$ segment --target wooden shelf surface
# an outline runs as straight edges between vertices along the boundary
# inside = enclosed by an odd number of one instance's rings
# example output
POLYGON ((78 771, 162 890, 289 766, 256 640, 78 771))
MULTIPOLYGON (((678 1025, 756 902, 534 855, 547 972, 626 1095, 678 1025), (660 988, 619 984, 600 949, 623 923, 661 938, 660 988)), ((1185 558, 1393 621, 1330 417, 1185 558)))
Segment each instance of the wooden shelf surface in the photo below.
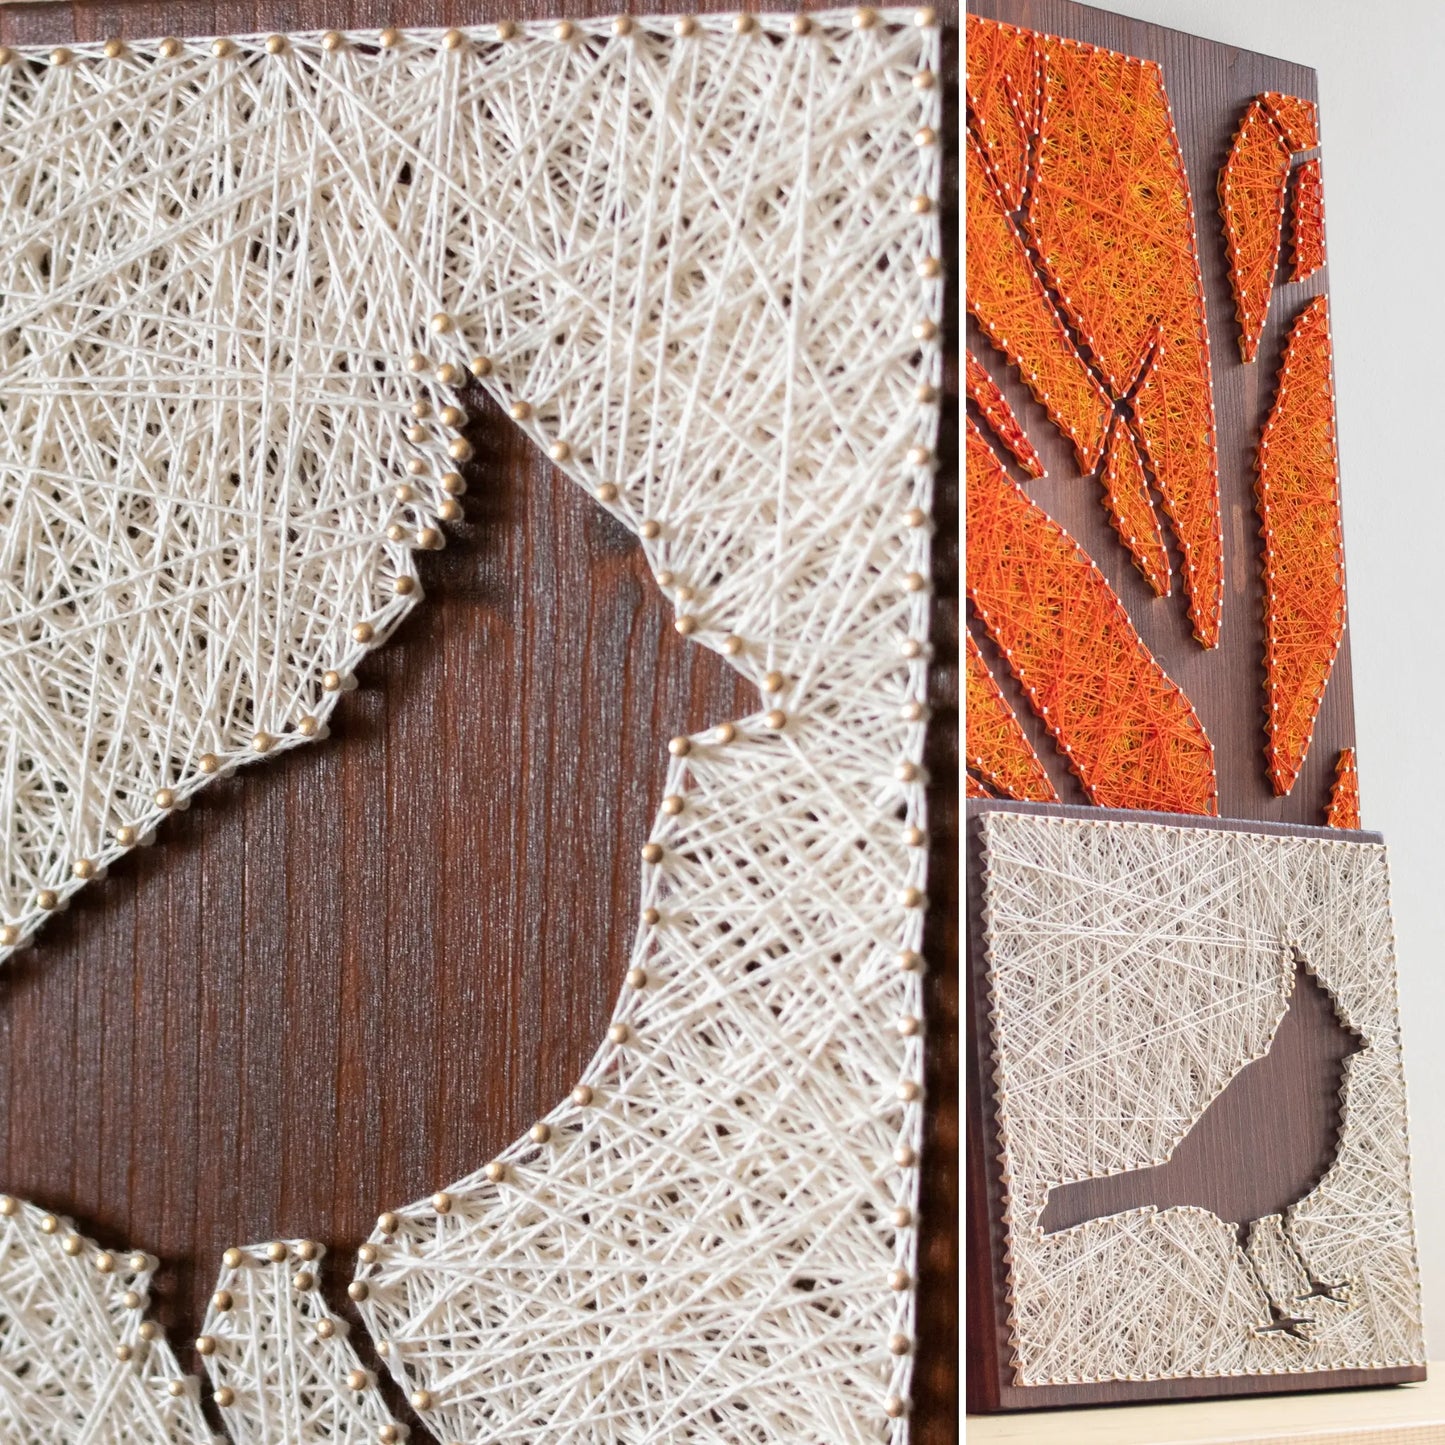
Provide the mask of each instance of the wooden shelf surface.
POLYGON ((1422 1383, 1365 1390, 1057 1411, 1023 1412, 992 1416, 968 1416, 966 1445, 1445 1445, 1445 1361, 1430 1365, 1431 1378, 1422 1383))

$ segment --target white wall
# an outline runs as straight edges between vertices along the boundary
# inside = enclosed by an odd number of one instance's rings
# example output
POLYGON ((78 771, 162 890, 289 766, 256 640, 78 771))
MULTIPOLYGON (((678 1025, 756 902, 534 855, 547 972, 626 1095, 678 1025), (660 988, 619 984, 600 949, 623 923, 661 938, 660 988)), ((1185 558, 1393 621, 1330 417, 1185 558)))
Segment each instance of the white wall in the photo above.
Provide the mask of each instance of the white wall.
POLYGON ((1364 826, 1382 831, 1391 849, 1419 1230, 1431 1354, 1445 1359, 1445 276, 1445 5, 1425 0, 1096 0, 1103 8, 1314 67, 1318 72, 1355 691, 1364 826))

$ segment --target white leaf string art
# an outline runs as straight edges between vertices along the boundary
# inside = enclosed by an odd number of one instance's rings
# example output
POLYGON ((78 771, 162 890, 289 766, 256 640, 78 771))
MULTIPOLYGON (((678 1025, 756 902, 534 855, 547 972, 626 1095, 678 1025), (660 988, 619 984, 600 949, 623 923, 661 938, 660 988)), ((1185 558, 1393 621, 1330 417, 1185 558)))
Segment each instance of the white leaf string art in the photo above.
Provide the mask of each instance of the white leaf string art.
POLYGON ((984 817, 984 926, 998 1095, 998 1141, 1005 1180, 1013 1366, 1017 1385, 1037 1385, 1374 1368, 1424 1363, 1387 863, 1384 846, 1325 838, 989 812, 984 817), (1163 1163, 1242 1066, 1267 1054, 1289 1001, 1290 949, 1297 951, 1363 1045, 1345 1060, 1338 1151, 1317 1184, 1280 1214, 1255 1221, 1246 1256, 1232 1226, 1204 1207, 1136 1207, 1045 1233, 1040 1218, 1051 1187, 1163 1163), (1349 1282, 1336 1296, 1309 1298, 1307 1336, 1270 1329, 1265 1282, 1297 1299, 1290 1277, 1305 1256, 1320 1279, 1349 1282))
MULTIPOLYGON (((421 1417, 444 1439, 661 1441, 902 1440, 907 1437, 921 1095, 920 956, 925 876, 923 772, 932 455, 941 369, 938 32, 931 12, 505 24, 484 30, 280 36, 7 52, 0 79, 0 944, 9 948, 216 773, 320 735, 357 662, 420 599, 411 551, 441 544, 468 453, 459 388, 475 378, 564 470, 635 532, 686 636, 718 650, 761 689, 757 714, 673 743, 666 802, 646 847, 641 922, 616 1020, 574 1094, 487 1168, 422 1203, 384 1213, 350 1290, 421 1417)), ((350 1440, 358 1414, 278 1398, 321 1367, 309 1352, 291 1368, 258 1371, 237 1440, 350 1440)), ((15 1375, 0 1375, 6 1406, 39 1440, 59 1411, 15 1375)), ((291 1329, 295 1311, 257 1286, 251 1333, 291 1329)), ((0 1269, 7 1329, 36 1307, 0 1269)), ((79 1387, 62 1405, 78 1439, 95 1416, 79 1387)), ((276 1269, 261 1248, 240 1251, 236 1271, 276 1269)))

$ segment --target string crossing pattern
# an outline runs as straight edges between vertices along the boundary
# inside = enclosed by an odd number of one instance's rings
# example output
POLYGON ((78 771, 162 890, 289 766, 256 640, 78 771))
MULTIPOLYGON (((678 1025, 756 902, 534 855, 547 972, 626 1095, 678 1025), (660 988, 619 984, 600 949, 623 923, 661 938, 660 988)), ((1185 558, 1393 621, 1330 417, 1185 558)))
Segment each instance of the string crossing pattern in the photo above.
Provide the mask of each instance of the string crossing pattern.
MULTIPOLYGON (((1382 847, 1313 837, 1266 837, 1210 828, 1088 821, 993 812, 983 819, 985 927, 995 1059, 1016 1382, 1025 1385, 1387 1367, 1424 1362, 1386 853, 1382 847), (1045 1235, 1038 1222, 1051 1187, 1161 1163, 1243 1065, 1267 1052, 1288 1002, 1296 948, 1333 997, 1341 1016, 1367 1045, 1346 1061, 1339 1153, 1317 1186, 1287 1211, 1290 1232, 1313 1267, 1352 1284, 1347 1305, 1321 1309, 1310 1339, 1257 1331, 1269 1304, 1231 1226, 1204 1208, 1134 1209, 1045 1235)), ((1268 1221, 1253 1231, 1251 1249, 1268 1256, 1268 1221)))
POLYGON ((1301 152, 1319 146, 1320 141, 1317 104, 1313 101, 1283 93, 1270 91, 1262 93, 1259 98, 1278 127, 1285 142, 1292 152, 1301 152))
POLYGON ((1127 425, 1121 420, 1115 423, 1109 441, 1102 478, 1105 506, 1113 525, 1140 572, 1157 596, 1168 596, 1170 589, 1170 567, 1163 535, 1148 492, 1148 483, 1138 449, 1127 425))
POLYGON ((1306 279, 1320 269, 1326 262, 1324 201, 1321 160, 1317 157, 1304 161, 1296 168, 1291 203, 1291 281, 1299 281, 1306 279))
POLYGON ((966 633, 965 714, 967 765, 996 789, 999 796, 1021 800, 1058 801, 1057 793, 971 633, 966 633))
MULTIPOLYGON (((718 650, 761 689, 758 713, 672 744, 665 806, 644 849, 644 897, 628 984, 606 1041, 573 1095, 496 1162, 383 1222, 352 1288, 417 1409, 442 1439, 668 1441, 907 1438, 921 1101, 920 945, 926 896, 924 775, 930 516, 941 365, 938 31, 931 11, 508 24, 485 30, 216 39, 10 55, 0 74, 0 368, 6 399, 0 492, 3 901, 10 945, 218 771, 319 735, 356 662, 418 599, 410 551, 438 544, 467 454, 460 387, 474 377, 563 470, 636 533, 682 634, 718 650)), ((302 1420, 306 1445, 353 1428, 325 1394, 313 1416, 273 1398, 267 1419, 302 1420)), ((16 1302, 93 1338, 45 1281, 16 1302)), ((314 1356, 288 1354, 276 1391, 315 1375, 314 1356)), ((6 1378, 7 1409, 35 1412, 29 1379, 6 1378)), ((72 1411, 92 1410, 78 1366, 72 1411)))
POLYGON ((1223 608, 1222 538, 1210 359, 1192 201, 1161 68, 1152 62, 1052 36, 1038 36, 1044 79, 1034 181, 1024 220, 1034 252, 1064 310, 1116 402, 1129 398, 1145 453, 1183 557, 1183 581, 1196 638, 1207 648, 1217 644, 1223 608), (1143 384, 1130 394, 1142 356, 1152 357, 1143 384))
POLYGON ((279 1445, 283 1442, 324 1441, 331 1445, 391 1445, 407 1437, 403 1426, 396 1422, 378 1393, 375 1376, 365 1368, 347 1339, 349 1325, 329 1310, 319 1289, 323 1247, 310 1240, 287 1240, 228 1250, 196 1347, 214 1389, 213 1398, 233 1445, 279 1445))
MULTIPOLYGON (((1237 130, 1217 183, 1224 226, 1230 283, 1235 298, 1241 356, 1246 364, 1256 359, 1278 269, 1292 154, 1319 146, 1317 107, 1314 102, 1276 92, 1264 92, 1251 102, 1237 130)), ((1318 157, 1302 162, 1296 171, 1292 203, 1292 281, 1304 280, 1324 263, 1323 194, 1318 157)))
POLYGON ((1201 814, 1217 813, 1217 784, 1212 746, 1188 698, 1163 671, 1133 627, 1122 604, 1104 576, 1073 539, 1014 483, 971 418, 966 424, 967 590, 971 605, 1094 802, 1103 806, 1201 814))
POLYGON ((1266 766, 1277 795, 1287 794, 1294 784, 1312 741, 1314 724, 1345 630, 1345 578, 1336 445, 1328 301, 1320 296, 1304 306, 1291 327, 1281 367, 1278 390, 1257 450, 1257 505, 1264 545, 1267 718, 1266 766))
POLYGON ((1026 475, 1036 479, 1044 478, 1045 473, 1042 461, 1026 434, 1007 400, 985 367, 969 350, 966 354, 965 382, 967 394, 992 432, 1010 453, 1026 475))
POLYGON ((1071 441, 1081 471, 1091 474, 1101 456, 1112 407, 1110 399, 1079 353, 1032 264, 1019 231, 987 169, 978 141, 969 132, 965 138, 965 214, 968 245, 965 254, 968 305, 996 348, 1018 367, 1023 381, 1060 431, 1071 441))
POLYGON ((1220 209, 1224 224, 1230 283, 1235 299, 1241 357, 1247 364, 1255 359, 1268 312, 1278 265, 1291 156, 1289 147, 1261 99, 1250 103, 1238 128, 1218 181, 1220 209))
POLYGON ((0 1438, 29 1445, 74 1445, 81 1441, 123 1441, 137 1445, 220 1445, 201 1413, 197 1379, 184 1375, 162 1331, 145 1313, 156 1260, 142 1251, 106 1251, 78 1233, 71 1221, 9 1196, 0 1195, 0 1438))

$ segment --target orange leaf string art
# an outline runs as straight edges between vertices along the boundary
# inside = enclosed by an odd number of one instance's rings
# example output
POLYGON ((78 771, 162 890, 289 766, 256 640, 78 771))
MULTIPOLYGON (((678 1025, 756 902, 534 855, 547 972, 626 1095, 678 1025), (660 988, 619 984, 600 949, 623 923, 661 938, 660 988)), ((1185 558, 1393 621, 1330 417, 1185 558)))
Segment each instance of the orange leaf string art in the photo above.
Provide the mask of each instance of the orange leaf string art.
POLYGON ((969 133, 966 146, 966 278, 969 306, 996 348, 1018 367, 1023 380, 1054 422, 1074 446, 1081 470, 1092 473, 1100 457, 1111 412, 1110 401, 1078 352, 1028 258, 1022 238, 986 168, 978 141, 969 133))
POLYGON ((1320 143, 1318 124, 1318 108, 1315 102, 1279 92, 1264 92, 1259 98, 1269 112, 1291 152, 1300 152, 1317 147, 1320 143))
POLYGON ((1296 170, 1292 196, 1291 238, 1292 244, 1292 263, 1290 280, 1297 282, 1306 279, 1325 264, 1324 200, 1321 165, 1319 158, 1304 160, 1296 170))
POLYGON ((1212 746, 1188 698, 1165 674, 1138 635, 1108 581, 1072 538, 1012 481, 978 426, 966 421, 967 589, 975 612, 1094 803, 1110 807, 1201 814, 1217 813, 1217 787, 1212 746))
POLYGON ((1028 476, 1039 480, 1045 476, 1042 460, 1025 433, 1010 405, 987 370, 970 351, 966 351, 966 392, 996 437, 1008 450, 1028 476))
POLYGON ((1058 795, 1009 703, 1001 691, 972 635, 966 632, 966 666, 965 715, 967 764, 1002 796, 1023 801, 1058 802, 1058 795))
POLYGON ((1235 299, 1241 357, 1247 364, 1255 359, 1269 308, 1278 262, 1291 153, 1267 107, 1258 98, 1251 103, 1237 131, 1218 182, 1221 215, 1224 221, 1230 283, 1235 299))
POLYGON ((994 795, 979 781, 970 773, 965 773, 965 797, 970 798, 990 798, 994 795))
POLYGON ((1357 830, 1361 827, 1359 785, 1355 749, 1349 746, 1340 752, 1336 767, 1336 774, 1326 815, 1326 825, 1335 828, 1357 830))
MULTIPOLYGON (((1218 179, 1220 210, 1224 223, 1230 282, 1235 299, 1242 361, 1249 363, 1256 358, 1278 270, 1291 155, 1318 146, 1318 110, 1314 102, 1277 92, 1264 92, 1249 104, 1218 179)), ((1301 281, 1324 263, 1323 198, 1318 158, 1301 163, 1295 182, 1292 221, 1293 261, 1290 280, 1301 281)))
POLYGON ((1125 547, 1157 596, 1168 595, 1170 588, 1170 568, 1163 536, 1149 497, 1146 477, 1137 448, 1126 424, 1122 420, 1116 423, 1109 440, 1103 476, 1106 507, 1125 547))
POLYGON ((1344 573, 1327 300, 1321 296, 1304 306, 1288 336, 1275 403, 1265 424, 1257 456, 1257 502, 1264 544, 1268 772, 1277 795, 1290 792, 1312 742, 1313 726, 1345 629, 1344 573))
POLYGON ((1038 36, 1044 72, 1039 145, 1024 223, 1033 249, 1061 306, 1116 403, 1128 399, 1144 454, 1183 556, 1185 589, 1195 636, 1206 648, 1217 644, 1223 603, 1222 548, 1216 441, 1208 341, 1191 198, 1161 70, 1155 63, 1051 36, 1038 36), (1149 356, 1145 378, 1130 397, 1139 359, 1149 356))

